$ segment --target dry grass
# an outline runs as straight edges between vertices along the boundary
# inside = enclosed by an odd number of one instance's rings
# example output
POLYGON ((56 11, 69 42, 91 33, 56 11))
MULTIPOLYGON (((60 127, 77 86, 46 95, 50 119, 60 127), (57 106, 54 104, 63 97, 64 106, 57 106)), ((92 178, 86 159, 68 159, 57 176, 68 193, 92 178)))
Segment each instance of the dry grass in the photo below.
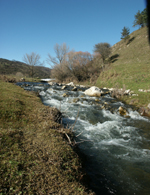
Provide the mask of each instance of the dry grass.
POLYGON ((69 130, 64 129, 60 124, 56 123, 60 115, 58 111, 53 108, 47 107, 43 105, 38 97, 31 93, 23 90, 23 89, 12 84, 0 81, 0 87, 1 89, 0 98, 0 172, 1 177, 0 184, 0 194, 91 194, 83 184, 85 176, 80 159, 63 137, 65 133, 70 134, 69 130))

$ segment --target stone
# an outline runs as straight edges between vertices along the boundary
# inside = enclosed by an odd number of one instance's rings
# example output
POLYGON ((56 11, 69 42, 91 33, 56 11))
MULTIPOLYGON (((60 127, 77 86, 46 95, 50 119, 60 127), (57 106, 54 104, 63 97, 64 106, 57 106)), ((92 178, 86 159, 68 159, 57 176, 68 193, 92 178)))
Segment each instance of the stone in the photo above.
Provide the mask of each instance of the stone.
POLYGON ((127 111, 124 107, 120 106, 119 109, 119 111, 120 115, 125 116, 129 113, 127 111))
POLYGON ((68 97, 68 95, 69 94, 65 93, 64 92, 63 97, 68 97))
POLYGON ((98 87, 92 86, 92 87, 86 90, 85 90, 84 94, 87 95, 95 97, 100 97, 102 92, 98 87))
POLYGON ((56 83, 52 82, 48 82, 49 85, 54 85, 56 83))
POLYGON ((70 86, 74 86, 74 84, 75 83, 71 82, 66 85, 70 86))
POLYGON ((124 91, 124 95, 130 95, 130 89, 124 91))
POLYGON ((21 78, 20 81, 21 82, 25 82, 25 78, 21 78))
POLYGON ((79 100, 79 98, 74 98, 73 101, 73 103, 77 103, 79 100))
POLYGON ((77 87, 75 87, 71 90, 73 91, 77 91, 77 87))
POLYGON ((85 86, 84 85, 80 85, 81 88, 85 88, 85 86))
POLYGON ((43 91, 42 91, 38 94, 41 96, 45 96, 47 94, 43 91))
POLYGON ((62 86, 61 90, 62 89, 63 90, 68 87, 64 86, 66 85, 62 86))

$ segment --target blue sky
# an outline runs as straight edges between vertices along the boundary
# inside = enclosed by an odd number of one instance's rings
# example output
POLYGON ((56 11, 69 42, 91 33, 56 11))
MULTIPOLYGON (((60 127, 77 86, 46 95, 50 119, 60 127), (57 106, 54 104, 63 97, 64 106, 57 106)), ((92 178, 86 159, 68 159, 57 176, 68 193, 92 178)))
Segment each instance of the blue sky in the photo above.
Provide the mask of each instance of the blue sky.
POLYGON ((130 33, 138 29, 138 27, 133 27, 134 16, 139 10, 142 11, 146 6, 145 0, 0 0, 0 24, 1 28, 0 33, 0 58, 4 58, 12 60, 22 61, 23 55, 27 53, 35 52, 41 55, 41 62, 45 61, 45 66, 49 66, 46 62, 48 52, 53 56, 55 56, 54 50, 54 46, 56 43, 61 44, 65 42, 70 48, 76 51, 87 51, 93 54, 93 49, 95 44, 103 42, 108 42, 111 46, 120 41, 121 36, 121 32, 124 26, 128 27, 130 29, 130 33))

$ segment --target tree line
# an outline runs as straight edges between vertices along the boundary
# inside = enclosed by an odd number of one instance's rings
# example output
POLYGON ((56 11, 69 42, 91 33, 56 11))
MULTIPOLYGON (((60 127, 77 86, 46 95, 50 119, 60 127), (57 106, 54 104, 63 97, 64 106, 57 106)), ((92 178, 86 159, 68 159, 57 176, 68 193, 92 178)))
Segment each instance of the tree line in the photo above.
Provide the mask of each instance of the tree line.
MULTIPOLYGON (((105 67, 111 63, 112 58, 110 57, 111 53, 111 47, 109 43, 99 43, 94 45, 94 54, 90 54, 89 52, 86 52, 70 50, 68 46, 64 43, 60 45, 57 43, 54 47, 55 57, 54 57, 49 54, 48 53, 47 62, 49 64, 52 69, 51 74, 51 76, 61 82, 66 81, 76 81, 78 82, 87 80, 91 81, 96 80, 99 75, 101 71, 103 71, 105 67)), ((40 61, 40 55, 33 52, 30 54, 25 54, 23 58, 23 61, 31 66, 31 73, 33 79, 34 73, 34 66, 43 64, 40 61)), ((148 25, 147 7, 142 12, 138 11, 135 15, 135 19, 133 23, 133 27, 139 25, 141 28, 148 25)), ((130 37, 129 34, 130 34, 130 30, 127 26, 122 29, 121 35, 121 39, 128 41, 130 37)))
MULTIPOLYGON (((73 80, 78 82, 88 80, 93 81, 91 80, 96 80, 102 70, 104 69, 105 65, 109 63, 109 60, 107 59, 111 53, 111 47, 109 43, 101 43, 95 44, 94 49, 94 54, 90 54, 89 52, 86 52, 70 50, 66 43, 60 44, 62 45, 57 44, 56 43, 54 47, 55 57, 54 57, 49 54, 48 53, 47 62, 51 68, 51 76, 61 82, 66 81, 71 81, 73 80)), ((34 66, 41 66, 42 64, 40 61, 40 55, 36 53, 32 52, 31 54, 26 54, 23 56, 23 60, 25 63, 30 65, 31 73, 32 79, 34 75, 34 66)))

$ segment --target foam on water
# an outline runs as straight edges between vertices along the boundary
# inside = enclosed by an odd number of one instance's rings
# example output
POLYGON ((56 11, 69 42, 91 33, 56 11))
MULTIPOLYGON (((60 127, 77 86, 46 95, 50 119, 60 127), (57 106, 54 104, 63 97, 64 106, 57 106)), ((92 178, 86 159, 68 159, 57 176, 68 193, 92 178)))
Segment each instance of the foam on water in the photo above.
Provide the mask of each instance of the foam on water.
POLYGON ((130 108, 129 112, 129 116, 133 119, 143 120, 148 121, 150 120, 146 118, 145 118, 138 113, 137 111, 132 111, 130 108))

